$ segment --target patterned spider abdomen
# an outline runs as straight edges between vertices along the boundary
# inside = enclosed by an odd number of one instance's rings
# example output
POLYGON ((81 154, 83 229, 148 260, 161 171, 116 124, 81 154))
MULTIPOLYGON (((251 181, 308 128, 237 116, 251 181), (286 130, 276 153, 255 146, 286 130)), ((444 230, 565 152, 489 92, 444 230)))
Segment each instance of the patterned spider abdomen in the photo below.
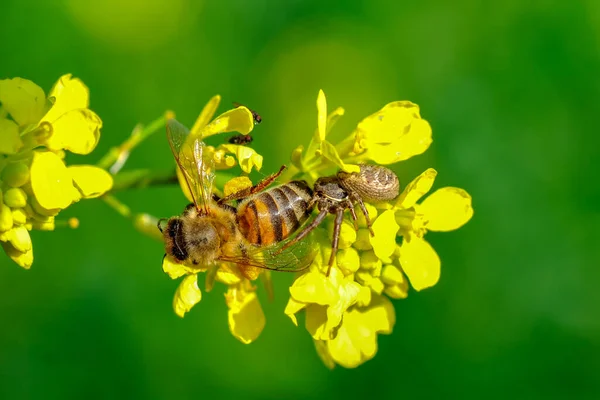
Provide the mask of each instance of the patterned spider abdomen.
POLYGON ((337 176, 341 185, 348 191, 354 193, 367 202, 373 202, 388 201, 394 199, 399 195, 400 185, 399 180, 395 173, 386 167, 374 165, 360 164, 360 172, 356 173, 347 173, 343 171, 338 172, 337 176))

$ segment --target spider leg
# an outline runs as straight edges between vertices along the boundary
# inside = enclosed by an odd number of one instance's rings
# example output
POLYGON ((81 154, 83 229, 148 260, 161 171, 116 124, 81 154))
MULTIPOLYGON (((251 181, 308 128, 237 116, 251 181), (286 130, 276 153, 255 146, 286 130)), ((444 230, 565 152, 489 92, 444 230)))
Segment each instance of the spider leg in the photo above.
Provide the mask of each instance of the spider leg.
POLYGON ((372 223, 370 219, 369 214, 361 197, 359 196, 353 196, 355 201, 359 204, 359 206, 365 217, 366 222, 370 232, 370 236, 374 236, 374 232, 372 228, 372 223))
POLYGON ((341 226, 343 219, 344 208, 338 208, 336 211, 336 216, 334 224, 333 238, 332 243, 332 250, 328 264, 328 268, 326 276, 329 276, 333 263, 335 259, 338 248, 339 240, 341 226))
POLYGON ((354 206, 350 200, 348 199, 346 202, 346 204, 350 212, 353 222, 355 230, 358 231, 359 227, 358 226, 357 216, 355 211, 354 206))
POLYGON ((328 213, 327 209, 322 209, 314 220, 300 231, 298 235, 288 242, 278 250, 275 252, 275 256, 284 250, 305 237, 314 229, 324 220, 328 213))
POLYGON ((231 194, 218 200, 218 203, 223 203, 228 202, 234 200, 238 200, 242 199, 259 192, 263 190, 271 184, 283 171, 287 167, 283 164, 279 170, 279 171, 265 178, 252 187, 246 188, 239 191, 231 194))

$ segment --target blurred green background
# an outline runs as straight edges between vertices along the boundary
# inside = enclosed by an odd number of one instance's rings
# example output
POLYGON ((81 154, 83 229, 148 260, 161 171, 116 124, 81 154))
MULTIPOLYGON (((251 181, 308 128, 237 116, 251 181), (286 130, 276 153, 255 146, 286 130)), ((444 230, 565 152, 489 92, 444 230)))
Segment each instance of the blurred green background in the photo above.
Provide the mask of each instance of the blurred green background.
MULTIPOLYGON (((0 261, 0 398, 191 398, 390 398, 600 398, 600 281, 598 156, 599 132, 600 2, 509 1, 490 3, 463 0, 452 2, 274 0, 199 2, 189 0, 83 1, 4 0, 0 6, 1 78, 20 76, 35 81, 47 91, 60 75, 71 72, 91 88, 91 107, 104 121, 103 135, 96 152, 85 158, 71 156, 70 162, 94 162, 129 135, 135 124, 151 122, 167 109, 175 110, 180 121, 190 126, 207 100, 217 92, 223 96, 222 112, 235 100, 259 111, 265 121, 255 130, 253 147, 266 156, 265 174, 275 170, 297 144, 306 144, 316 125, 316 94, 323 87, 330 107, 343 106, 347 113, 333 132, 341 139, 358 121, 390 101, 407 99, 416 102, 434 130, 434 143, 426 154, 394 166, 404 184, 430 165, 440 172, 435 186, 463 186, 474 198, 475 217, 456 232, 427 235, 442 258, 442 277, 439 285, 396 302, 397 322, 393 335, 380 336, 378 355, 358 369, 329 371, 322 365, 304 328, 295 328, 282 313, 292 275, 276 273, 277 301, 263 304, 267 317, 267 328, 253 345, 241 345, 228 332, 222 285, 207 295, 182 321, 171 311, 171 299, 177 284, 161 272, 162 245, 142 235, 100 201, 82 201, 61 214, 80 218, 80 229, 33 233, 35 262, 31 271, 23 271, 2 255, 0 261)), ((186 202, 177 187, 126 192, 119 197, 134 209, 160 216, 178 215, 186 202)), ((173 162, 163 133, 155 135, 134 152, 126 168, 167 168, 173 162)))

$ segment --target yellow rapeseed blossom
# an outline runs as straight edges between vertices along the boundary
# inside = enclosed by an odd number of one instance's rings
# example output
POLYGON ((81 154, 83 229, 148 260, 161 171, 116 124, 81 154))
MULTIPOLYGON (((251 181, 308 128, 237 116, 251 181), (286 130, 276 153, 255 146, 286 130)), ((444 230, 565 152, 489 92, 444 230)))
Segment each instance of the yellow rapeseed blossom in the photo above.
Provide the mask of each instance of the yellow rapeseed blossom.
MULTIPOLYGON (((427 231, 447 231, 459 228, 470 219, 473 213, 470 197, 466 191, 456 188, 441 188, 417 205, 417 201, 431 189, 436 172, 430 168, 407 186, 398 198, 391 202, 365 205, 372 223, 374 236, 370 235, 364 216, 358 215, 358 231, 348 217, 342 224, 339 249, 329 276, 326 275, 331 248, 331 228, 317 229, 313 236, 320 250, 307 271, 298 276, 290 288, 290 297, 285 312, 297 326, 298 312, 305 312, 305 327, 313 338, 317 352, 325 365, 331 368, 338 364, 347 368, 356 367, 375 356, 377 349, 377 334, 391 334, 396 319, 393 305, 389 299, 400 299, 408 296, 409 280, 416 291, 432 286, 439 280, 441 262, 435 251, 423 238, 427 231)), ((409 101, 401 101, 390 103, 374 114, 364 119, 350 135, 336 145, 327 142, 327 134, 335 122, 345 112, 340 107, 328 116, 325 96, 321 90, 317 102, 317 129, 306 151, 300 146, 292 155, 293 170, 285 177, 312 180, 335 172, 335 167, 349 172, 357 170, 359 163, 371 161, 380 164, 389 164, 405 160, 426 151, 432 141, 430 125, 420 115, 418 107, 409 101)))
MULTIPOLYGON (((182 264, 177 262, 167 255, 163 261, 163 269, 173 280, 185 276, 176 291, 173 301, 173 307, 176 314, 182 317, 203 298, 198 283, 198 274, 205 271, 205 291, 211 291, 216 281, 225 284, 228 288, 225 298, 228 309, 228 323, 232 335, 243 343, 250 343, 258 337, 265 325, 265 317, 251 280, 257 279, 261 271, 257 269, 247 270, 242 274, 235 264, 221 263, 213 265, 204 265, 182 264)), ((251 112, 246 107, 239 107, 223 113, 210 122, 220 102, 220 96, 215 96, 206 105, 192 128, 186 141, 192 142, 216 134, 234 131, 244 134, 250 133, 254 126, 254 120, 251 112)), ((262 157, 252 149, 243 145, 223 144, 216 147, 205 146, 205 158, 212 161, 216 170, 228 169, 238 164, 243 172, 248 173, 254 168, 258 170, 262 167, 262 157)), ((252 186, 250 179, 245 176, 230 179, 220 190, 227 195, 252 186)), ((188 199, 193 201, 182 174, 178 169, 178 175, 181 188, 188 199)), ((192 146, 183 146, 181 151, 188 151, 192 146)), ((261 275, 268 281, 270 275, 265 273, 261 275)))
MULTIPOLYGON (((244 107, 239 107, 229 110, 213 119, 215 113, 221 100, 221 96, 215 95, 204 107, 190 131, 187 141, 191 143, 197 139, 201 140, 212 135, 234 131, 243 134, 249 134, 254 127, 254 119, 251 111, 244 107)), ((230 169, 238 164, 244 173, 250 173, 252 169, 261 170, 263 161, 263 157, 250 147, 226 143, 216 147, 210 146, 205 147, 206 158, 211 159, 216 170, 230 169)), ((177 175, 184 194, 191 203, 192 198, 186 185, 181 171, 177 168, 177 175)), ((183 151, 191 151, 192 146, 184 146, 183 151)))
MULTIPOLYGON (((290 288, 290 297, 284 312, 298 326, 298 313, 305 313, 304 326, 312 337, 318 354, 327 367, 333 368, 337 364, 349 368, 356 367, 376 356, 378 334, 391 334, 396 318, 392 299, 407 298, 410 283, 416 291, 432 286, 439 280, 441 262, 433 249, 423 238, 427 231, 447 231, 459 228, 470 219, 473 213, 470 196, 463 189, 443 187, 419 202, 432 187, 436 172, 430 168, 411 182, 397 198, 391 201, 365 205, 372 224, 372 236, 364 216, 359 213, 356 226, 347 215, 341 226, 338 251, 331 269, 329 264, 333 226, 331 218, 311 234, 317 251, 309 267, 298 275, 290 288)), ((392 164, 423 153, 432 142, 430 125, 421 117, 418 106, 408 101, 393 102, 361 121, 353 132, 336 145, 328 141, 328 134, 345 110, 338 108, 328 115, 325 95, 321 90, 317 99, 317 127, 308 147, 299 146, 292 152, 291 165, 279 178, 282 183, 294 179, 305 179, 310 182, 338 171, 357 172, 362 163, 392 164)), ((265 317, 252 282, 261 275, 269 283, 269 271, 258 269, 242 274, 235 264, 195 265, 180 264, 168 256, 163 260, 163 269, 172 279, 184 277, 175 294, 172 304, 177 315, 183 317, 202 297, 198 282, 198 273, 205 272, 205 290, 210 291, 216 281, 229 287, 225 296, 228 309, 228 320, 231 333, 244 344, 256 339, 264 328, 265 317)), ((243 107, 225 113, 210 122, 220 101, 218 95, 208 103, 195 123, 187 140, 194 140, 227 131, 249 132, 253 127, 251 113, 243 107)), ((263 158, 245 146, 222 145, 215 148, 208 146, 204 149, 217 169, 229 168, 237 164, 247 173, 254 167, 260 169, 263 158)), ((245 176, 230 179, 220 190, 226 195, 250 186, 252 182, 245 176)), ((183 192, 188 188, 179 176, 183 192)))
MULTIPOLYGON (((96 197, 111 189, 113 183, 111 175, 102 169, 90 165, 67 166, 65 162, 65 151, 80 154, 88 154, 95 148, 100 136, 101 120, 89 107, 89 91, 82 81, 68 74, 59 78, 47 97, 39 86, 31 81, 20 78, 0 80, 0 204, 0 240, 5 253, 21 267, 29 269, 33 261, 33 250, 29 232, 33 229, 54 230, 56 214, 81 199, 96 197)), ((73 219, 68 222, 71 227, 76 227, 77 221, 73 219)))

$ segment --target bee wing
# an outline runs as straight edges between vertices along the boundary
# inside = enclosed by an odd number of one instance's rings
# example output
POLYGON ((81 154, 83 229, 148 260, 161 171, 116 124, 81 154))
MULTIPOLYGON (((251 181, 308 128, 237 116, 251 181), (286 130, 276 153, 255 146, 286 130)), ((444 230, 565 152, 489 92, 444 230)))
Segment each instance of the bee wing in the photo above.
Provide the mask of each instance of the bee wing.
POLYGON ((209 210, 209 201, 212 191, 212 183, 214 179, 214 163, 211 158, 206 156, 205 145, 199 138, 192 138, 188 129, 183 125, 174 119, 169 119, 166 125, 167 137, 174 157, 185 181, 197 210, 208 214, 209 210))
POLYGON ((317 253, 317 249, 313 241, 307 240, 300 241, 282 251, 281 249, 291 238, 267 247, 255 247, 247 251, 245 255, 234 257, 223 257, 219 260, 238 264, 241 266, 248 266, 277 271, 292 272, 296 272, 301 271, 309 267, 317 253))

